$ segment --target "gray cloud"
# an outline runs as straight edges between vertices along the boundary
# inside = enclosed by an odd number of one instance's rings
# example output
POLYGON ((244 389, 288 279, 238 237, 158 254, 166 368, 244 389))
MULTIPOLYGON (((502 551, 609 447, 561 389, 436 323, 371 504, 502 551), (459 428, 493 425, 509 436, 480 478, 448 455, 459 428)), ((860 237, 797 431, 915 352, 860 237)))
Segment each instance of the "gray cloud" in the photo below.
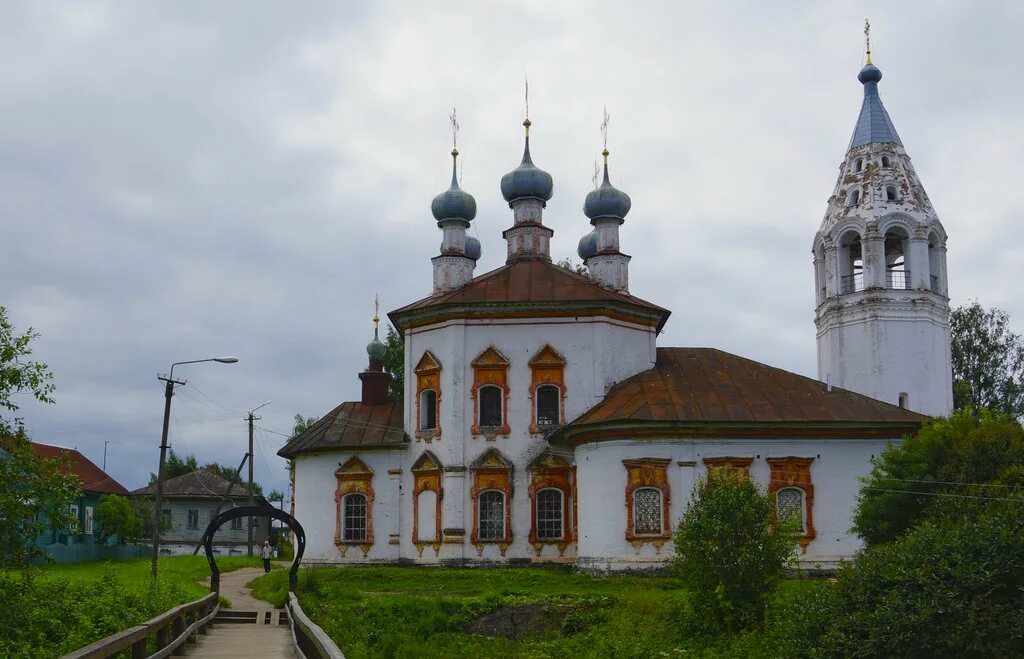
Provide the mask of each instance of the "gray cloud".
MULTIPOLYGON (((24 415, 38 441, 77 446, 98 461, 110 439, 109 470, 128 487, 141 486, 155 466, 162 402, 156 375, 174 361, 232 352, 243 360, 235 366, 199 365, 181 371, 191 382, 175 396, 172 440, 177 450, 235 465, 245 448, 244 410, 271 398, 260 426, 286 433, 296 412, 316 416, 357 394, 375 292, 393 309, 430 292, 430 262, 440 240, 428 203, 448 183, 447 115, 455 104, 462 123, 463 183, 480 204, 474 231, 484 245, 481 273, 504 262, 500 232, 512 222, 497 183, 521 156, 522 77, 530 74, 535 161, 553 174, 557 191, 546 212, 556 257, 570 256, 588 225, 580 212, 598 150, 602 107, 610 108, 613 181, 635 200, 622 234, 634 293, 674 310, 661 345, 712 345, 812 376, 815 369, 811 246, 859 108, 862 14, 872 15, 883 98, 950 235, 949 267, 954 305, 974 296, 1024 319, 1024 303, 1013 281, 1020 268, 1022 195, 1017 163, 1024 146, 1020 76, 1022 11, 1017 3, 870 3, 848 9, 811 3, 350 3, 265 4, 23 3, 7 7, 0 33, 0 243, 0 299, 16 323, 43 332, 35 351, 57 374, 57 406, 25 405, 24 415)), ((255 470, 267 487, 285 488, 284 463, 273 455, 284 438, 261 429, 255 470)))

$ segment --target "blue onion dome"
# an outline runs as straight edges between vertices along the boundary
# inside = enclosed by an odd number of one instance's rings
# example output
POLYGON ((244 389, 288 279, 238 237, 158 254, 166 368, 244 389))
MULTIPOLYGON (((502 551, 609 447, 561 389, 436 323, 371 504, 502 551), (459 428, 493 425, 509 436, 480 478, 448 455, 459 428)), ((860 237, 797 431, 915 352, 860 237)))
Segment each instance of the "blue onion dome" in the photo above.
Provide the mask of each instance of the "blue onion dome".
POLYGON ((874 82, 876 83, 880 81, 882 77, 882 72, 877 67, 870 63, 867 63, 861 70, 858 75, 858 80, 863 84, 870 82, 874 82))
POLYGON ((382 361, 386 352, 386 345, 380 341, 375 330, 375 334, 374 338, 367 346, 366 350, 370 359, 382 361))
POLYGON ((588 193, 584 206, 584 213, 589 219, 594 220, 605 218, 611 218, 623 220, 631 208, 631 199, 627 194, 612 186, 609 179, 607 158, 609 153, 606 148, 603 153, 605 159, 604 168, 604 176, 602 185, 588 193))
POLYGON ((579 257, 585 261, 597 253, 597 234, 595 229, 581 238, 578 244, 577 252, 579 257))
POLYGON ((454 148, 451 153, 453 160, 453 169, 451 185, 448 190, 436 196, 432 201, 431 210, 434 217, 438 222, 451 219, 463 221, 467 224, 475 218, 476 212, 476 203, 474 197, 459 187, 456 175, 456 160, 459 152, 454 148))
POLYGON ((482 249, 480 241, 476 238, 472 236, 466 236, 465 241, 464 253, 466 257, 474 261, 478 261, 482 255, 482 249))
POLYGON ((553 195, 553 181, 550 174, 536 167, 532 161, 529 148, 529 129, 531 122, 527 119, 522 123, 526 128, 525 146, 522 161, 518 167, 502 177, 500 186, 503 197, 509 203, 521 199, 534 198, 546 203, 553 195))

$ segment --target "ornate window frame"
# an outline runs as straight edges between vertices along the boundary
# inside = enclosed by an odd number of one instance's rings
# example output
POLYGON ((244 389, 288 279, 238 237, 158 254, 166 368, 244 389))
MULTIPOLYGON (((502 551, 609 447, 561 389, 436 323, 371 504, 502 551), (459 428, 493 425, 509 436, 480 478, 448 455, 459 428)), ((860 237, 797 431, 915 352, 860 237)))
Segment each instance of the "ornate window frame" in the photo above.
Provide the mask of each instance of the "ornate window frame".
POLYGON ((441 398, 440 376, 442 368, 441 364, 430 351, 426 349, 414 369, 416 376, 415 407, 414 424, 416 429, 414 435, 417 440, 423 440, 429 443, 434 439, 440 438, 442 433, 440 420, 441 398), (421 403, 423 391, 433 390, 435 394, 435 426, 431 429, 421 429, 421 403))
POLYGON ((335 497, 336 525, 334 538, 336 544, 343 557, 350 546, 358 546, 362 550, 365 558, 373 544, 373 529, 374 491, 372 485, 373 471, 357 456, 352 456, 334 472, 337 482, 335 497), (345 496, 354 493, 365 495, 367 507, 366 538, 362 541, 343 541, 343 511, 342 507, 345 496))
POLYGON ((442 465, 435 455, 429 451, 424 451, 411 468, 413 476, 413 517, 412 540, 420 556, 427 545, 433 548, 436 556, 439 551, 442 539, 442 465), (419 506, 420 493, 430 491, 435 493, 435 513, 434 520, 435 524, 433 541, 420 541, 419 524, 420 513, 419 506))
POLYGON ((483 435, 492 440, 497 435, 508 436, 510 432, 508 412, 508 402, 510 390, 508 383, 509 360, 493 346, 490 346, 471 362, 474 372, 474 380, 470 395, 473 402, 473 421, 470 434, 477 435, 483 435), (479 397, 478 392, 480 388, 489 385, 495 386, 500 389, 502 397, 502 423, 501 427, 485 428, 479 427, 479 397))
POLYGON ((565 403, 567 395, 564 373, 566 362, 565 358, 547 343, 530 359, 529 364, 531 371, 531 382, 528 392, 530 402, 531 416, 529 431, 532 435, 548 431, 549 427, 542 427, 538 422, 537 406, 538 400, 536 393, 539 387, 546 385, 552 385, 557 387, 559 391, 559 425, 565 424, 565 403))
POLYGON ((625 537, 638 552, 645 543, 651 542, 659 553, 663 544, 671 538, 670 509, 670 489, 667 471, 668 466, 671 462, 671 458, 640 458, 622 460, 627 472, 627 481, 625 491, 625 502, 627 514, 625 537), (634 496, 636 489, 652 488, 660 490, 662 510, 662 532, 657 534, 637 534, 634 529, 634 496))
POLYGON ((544 451, 527 466, 531 481, 528 490, 531 513, 531 523, 528 541, 539 555, 545 545, 554 545, 558 547, 559 555, 563 555, 569 543, 575 541, 575 520, 570 517, 570 510, 575 511, 575 485, 573 476, 574 466, 560 456, 550 451, 544 451), (538 537, 537 502, 536 494, 545 489, 554 489, 560 491, 562 496, 562 534, 560 538, 550 539, 542 539, 538 537))
POLYGON ((478 555, 482 555, 484 545, 497 543, 501 555, 504 556, 513 539, 511 517, 513 464, 495 448, 490 448, 474 461, 470 469, 474 477, 471 492, 473 503, 473 521, 470 542, 476 547, 478 555), (481 540, 479 536, 480 494, 488 490, 497 490, 505 494, 505 522, 504 537, 497 540, 481 540))
POLYGON ((773 516, 777 508, 777 494, 780 489, 795 488, 803 491, 804 517, 804 532, 797 538, 803 549, 817 536, 813 520, 814 487, 811 477, 811 468, 814 458, 807 458, 792 456, 786 457, 770 457, 766 459, 770 467, 770 477, 768 491, 773 499, 773 516))
POLYGON ((723 468, 735 473, 741 474, 748 479, 750 478, 750 467, 754 458, 750 457, 724 456, 718 457, 707 457, 703 458, 706 470, 710 474, 713 469, 719 469, 723 468))

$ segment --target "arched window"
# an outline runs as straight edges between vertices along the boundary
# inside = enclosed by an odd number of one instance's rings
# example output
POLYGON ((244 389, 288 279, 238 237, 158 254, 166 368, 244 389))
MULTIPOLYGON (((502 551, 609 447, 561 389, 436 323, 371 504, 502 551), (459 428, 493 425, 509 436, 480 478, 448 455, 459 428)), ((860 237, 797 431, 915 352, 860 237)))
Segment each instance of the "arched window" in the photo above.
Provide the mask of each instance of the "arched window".
POLYGON ((802 534, 806 532, 806 528, 804 508, 804 493, 800 488, 788 487, 777 490, 776 497, 777 515, 779 519, 795 519, 799 525, 799 532, 802 534))
POLYGON ((891 161, 889 157, 884 155, 881 158, 881 164, 882 168, 887 168, 885 169, 891 168, 891 161))
POLYGON ((434 430, 437 426, 437 392, 429 389, 421 392, 420 397, 419 414, 420 412, 419 427, 420 430, 434 430))
POLYGON ((536 534, 537 540, 559 540, 564 537, 563 502, 563 495, 560 490, 552 488, 539 490, 535 498, 537 530, 536 534))
POLYGON ((847 206, 851 207, 858 206, 860 202, 860 190, 855 188, 849 191, 847 201, 847 206))
POLYGON ((863 254, 861 236, 855 231, 849 231, 842 236, 839 242, 839 258, 838 262, 840 281, 839 293, 846 294, 863 290, 864 286, 863 279, 863 254))
POLYGON ((887 202, 896 202, 900 201, 898 191, 895 185, 889 185, 885 187, 886 198, 887 202))
POLYGON ((892 227, 885 233, 884 244, 884 251, 886 271, 886 287, 892 289, 910 289, 910 270, 907 258, 907 249, 909 242, 909 234, 901 227, 892 227))
POLYGON ((367 536, 367 498, 361 494, 350 494, 343 498, 343 535, 342 540, 346 542, 356 542, 365 541, 367 536))
POLYGON ((479 494, 478 541, 501 541, 505 539, 505 496, 503 492, 496 490, 487 490, 479 494))
POLYGON ((937 235, 933 233, 929 236, 928 251, 930 283, 930 289, 933 293, 942 294, 941 279, 940 280, 941 270, 941 243, 937 235))
POLYGON ((634 490, 633 516, 634 514, 633 527, 635 535, 648 535, 663 534, 662 493, 658 488, 645 487, 634 490))
POLYGON ((558 387, 554 385, 543 385, 537 388, 537 422, 539 426, 548 426, 559 425, 561 421, 560 416, 560 391, 558 387))
POLYGON ((479 401, 479 416, 478 425, 482 428, 496 428, 502 426, 502 393, 501 388, 491 385, 481 387, 478 391, 479 401))

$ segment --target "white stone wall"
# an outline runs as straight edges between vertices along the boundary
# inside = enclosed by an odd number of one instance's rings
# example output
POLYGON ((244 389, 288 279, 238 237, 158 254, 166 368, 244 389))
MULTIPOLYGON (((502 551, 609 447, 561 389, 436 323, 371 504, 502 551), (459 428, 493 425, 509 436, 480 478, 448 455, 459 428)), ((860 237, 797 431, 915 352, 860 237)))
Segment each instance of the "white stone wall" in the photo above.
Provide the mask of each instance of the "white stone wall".
POLYGON ((646 543, 638 550, 625 539, 627 511, 626 502, 627 471, 623 459, 654 458, 672 459, 667 472, 670 491, 670 521, 673 529, 678 525, 697 479, 706 478, 704 457, 754 457, 750 470, 752 479, 767 490, 770 473, 768 457, 812 457, 811 477, 814 488, 813 519, 816 535, 798 559, 804 567, 834 567, 840 559, 851 557, 861 546, 861 542, 849 533, 853 508, 860 485, 858 477, 869 473, 871 457, 879 455, 892 440, 830 439, 737 439, 722 440, 621 440, 587 443, 575 448, 580 521, 577 565, 585 569, 612 570, 661 565, 674 554, 671 540, 657 550, 652 543, 646 543))
POLYGON ((398 505, 399 491, 398 474, 389 474, 389 470, 402 468, 407 450, 360 451, 357 456, 374 472, 372 481, 374 500, 372 505, 373 523, 373 546, 365 556, 360 548, 354 545, 346 547, 344 557, 335 542, 337 523, 337 505, 334 500, 338 484, 334 472, 352 456, 354 452, 338 452, 300 455, 295 458, 296 484, 294 495, 295 505, 295 516, 304 529, 307 543, 303 562, 350 563, 391 561, 398 559, 398 546, 390 542, 391 537, 399 532, 401 511, 398 505))

